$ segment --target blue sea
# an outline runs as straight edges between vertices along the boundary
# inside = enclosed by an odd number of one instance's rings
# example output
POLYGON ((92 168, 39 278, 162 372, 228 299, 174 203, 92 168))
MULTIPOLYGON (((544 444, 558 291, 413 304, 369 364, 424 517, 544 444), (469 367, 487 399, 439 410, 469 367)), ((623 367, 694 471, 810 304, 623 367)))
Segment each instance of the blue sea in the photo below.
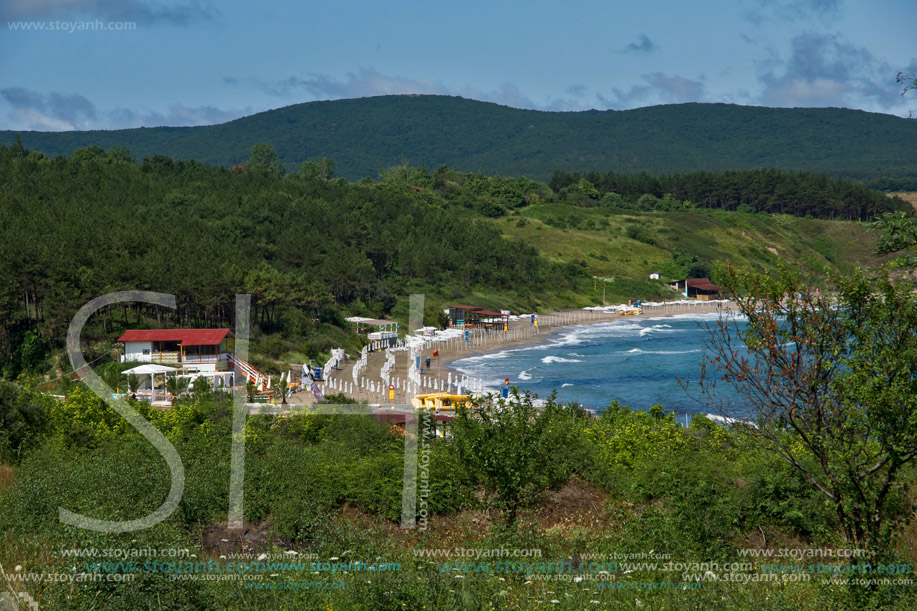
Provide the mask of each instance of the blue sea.
MULTIPOLYGON (((711 338, 707 326, 716 328, 718 314, 690 314, 656 318, 634 319, 625 318, 605 323, 568 327, 552 332, 545 344, 513 348, 454 361, 450 367, 466 375, 481 379, 489 388, 499 388, 507 377, 510 384, 545 398, 556 388, 558 399, 565 402, 577 402, 588 408, 599 410, 614 400, 635 409, 646 409, 657 403, 683 417, 687 414, 716 412, 711 406, 705 405, 697 383, 705 353, 704 342, 711 338), (681 384, 687 383, 688 391, 681 384)), ((749 414, 736 393, 720 384, 717 389, 718 397, 731 403, 729 414, 740 419, 749 414)))

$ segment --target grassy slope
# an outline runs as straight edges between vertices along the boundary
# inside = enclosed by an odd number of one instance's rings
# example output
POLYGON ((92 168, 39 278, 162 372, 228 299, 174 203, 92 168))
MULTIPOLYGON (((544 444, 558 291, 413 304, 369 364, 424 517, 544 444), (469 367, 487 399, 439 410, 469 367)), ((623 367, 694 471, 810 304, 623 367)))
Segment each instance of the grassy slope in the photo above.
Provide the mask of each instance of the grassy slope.
MULTIPOLYGON (((576 262, 584 265, 591 276, 606 280, 606 302, 611 303, 631 299, 678 298, 678 294, 666 286, 664 276, 661 282, 647 280, 649 275, 672 262, 672 251, 677 249, 700 260, 771 269, 780 262, 796 265, 805 263, 842 269, 876 266, 889 259, 874 256, 872 252, 876 236, 860 223, 801 218, 789 216, 701 210, 670 212, 646 212, 632 211, 610 214, 605 209, 576 207, 562 204, 537 204, 516 211, 508 216, 481 222, 493 222, 507 239, 532 245, 548 260, 563 263, 576 262), (654 240, 655 246, 626 237, 630 226, 640 227, 654 240)), ((424 293, 427 304, 427 314, 453 303, 471 303, 490 309, 508 308, 514 311, 551 310, 600 304, 602 294, 601 279, 583 278, 574 291, 544 293, 522 293, 477 287, 469 292, 447 287, 415 286, 409 292, 424 293)), ((408 300, 404 296, 391 314, 395 318, 407 320, 408 300)))
MULTIPOLYGON (((584 263, 592 276, 617 279, 606 284, 608 298, 649 297, 653 289, 665 290, 656 283, 636 283, 670 261, 672 249, 677 248, 702 260, 726 262, 757 267, 772 267, 782 260, 796 265, 807 261, 843 268, 849 266, 874 266, 881 260, 871 254, 874 237, 863 225, 855 223, 729 212, 690 211, 658 213, 636 212, 608 215, 607 211, 558 205, 537 205, 522 209, 518 214, 495 220, 506 238, 534 245, 546 258, 558 261, 578 261, 584 263), (626 237, 627 228, 632 225, 640 226, 657 244, 651 245, 626 237), (562 228, 548 223, 558 224, 559 219, 567 225, 562 228)), ((591 296, 594 286, 585 287, 587 299, 591 296)))
POLYGON ((917 209, 917 192, 896 192, 892 193, 889 193, 889 196, 897 196, 903 199, 909 203, 917 209))

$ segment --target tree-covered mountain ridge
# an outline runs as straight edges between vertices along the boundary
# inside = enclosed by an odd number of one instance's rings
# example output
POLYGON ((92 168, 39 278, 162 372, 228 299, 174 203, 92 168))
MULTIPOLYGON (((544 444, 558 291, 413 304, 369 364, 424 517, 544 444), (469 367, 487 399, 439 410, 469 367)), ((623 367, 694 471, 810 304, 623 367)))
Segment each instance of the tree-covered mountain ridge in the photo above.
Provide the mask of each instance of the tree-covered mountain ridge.
MULTIPOLYGON (((140 159, 156 154, 228 167, 248 159, 253 144, 264 141, 273 145, 286 169, 293 172, 304 160, 328 156, 335 161, 337 175, 352 179, 377 175, 380 170, 407 161, 411 165, 432 168, 444 165, 461 170, 548 180, 555 170, 664 174, 682 172, 772 168, 810 171, 864 180, 880 188, 896 189, 917 185, 917 121, 881 114, 838 108, 769 108, 716 103, 690 103, 614 111, 551 112, 519 109, 457 97, 424 95, 396 95, 303 103, 275 109, 212 126, 142 128, 106 131, 22 132, 23 145, 51 156, 70 155, 76 148, 125 146, 140 159)), ((15 132, 0 132, 0 144, 12 143, 15 132)))

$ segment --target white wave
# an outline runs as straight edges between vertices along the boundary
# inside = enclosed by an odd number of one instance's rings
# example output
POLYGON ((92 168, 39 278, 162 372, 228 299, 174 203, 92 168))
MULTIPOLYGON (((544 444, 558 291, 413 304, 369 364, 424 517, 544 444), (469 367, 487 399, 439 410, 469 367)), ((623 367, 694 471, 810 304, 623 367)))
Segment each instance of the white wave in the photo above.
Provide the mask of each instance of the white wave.
POLYGON ((584 362, 580 359, 569 359, 561 357, 555 356, 548 356, 541 359, 541 362, 546 364, 555 363, 573 363, 584 362))
POLYGON ((573 384, 569 383, 565 383, 561 386, 562 388, 566 387, 573 386, 573 384))
MULTIPOLYGON (((720 313, 714 312, 709 312, 707 313, 685 313, 673 314, 669 316, 653 318, 647 320, 664 320, 669 319, 682 320, 715 321, 721 317, 720 313)), ((725 312, 727 320, 745 320, 746 317, 735 312, 725 312)))
POLYGON ((521 380, 531 380, 532 376, 527 373, 527 371, 523 370, 518 375, 518 379, 521 380))
MULTIPOLYGON (((458 368, 462 368, 492 360, 510 358, 516 353, 536 349, 530 346, 519 348, 509 349, 472 356, 462 358, 457 360, 450 364, 450 367, 458 368)), ((538 346, 540 348, 551 347, 549 346, 538 346)))
POLYGON ((551 346, 564 346, 581 344, 596 338, 615 337, 629 337, 636 336, 643 327, 637 324, 631 322, 619 321, 612 321, 612 322, 573 327, 563 333, 551 346))
POLYGON ((639 331, 639 335, 642 337, 647 335, 651 333, 656 333, 660 332, 664 333, 673 331, 671 325, 665 324, 656 325, 649 327, 644 328, 639 331))
POLYGON ((634 348, 626 352, 632 354, 653 354, 668 355, 683 354, 696 353, 701 351, 700 349, 696 349, 683 351, 659 351, 645 350, 638 348, 634 348))

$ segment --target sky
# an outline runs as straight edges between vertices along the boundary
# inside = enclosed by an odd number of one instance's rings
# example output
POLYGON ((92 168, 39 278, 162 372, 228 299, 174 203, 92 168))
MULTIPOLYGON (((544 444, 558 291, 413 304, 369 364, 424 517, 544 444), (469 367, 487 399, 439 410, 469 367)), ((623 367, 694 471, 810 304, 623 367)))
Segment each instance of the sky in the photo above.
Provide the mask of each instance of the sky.
POLYGON ((555 111, 626 109, 666 103, 717 102, 776 107, 842 107, 917 118, 917 90, 903 96, 897 73, 917 73, 917 3, 913 0, 673 0, 491 1, 466 0, 462 3, 351 1, 324 3, 296 1, 183 0, 0 0, 0 129, 50 131, 215 124, 265 110, 310 101, 410 93, 454 95, 521 108, 555 111))

